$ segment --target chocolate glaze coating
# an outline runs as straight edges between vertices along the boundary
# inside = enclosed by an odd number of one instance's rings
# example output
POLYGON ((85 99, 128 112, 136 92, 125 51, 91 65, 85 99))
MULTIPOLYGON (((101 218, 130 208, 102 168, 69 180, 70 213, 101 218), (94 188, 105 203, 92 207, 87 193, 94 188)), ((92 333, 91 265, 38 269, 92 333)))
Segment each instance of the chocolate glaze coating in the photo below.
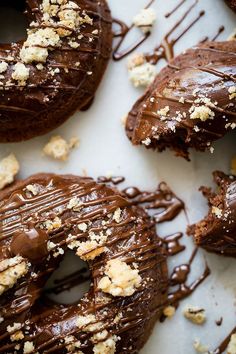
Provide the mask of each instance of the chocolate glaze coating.
POLYGON ((218 187, 218 192, 213 192, 210 188, 202 187, 201 189, 204 195, 208 199, 209 207, 208 215, 204 219, 189 227, 188 232, 189 234, 193 235, 196 244, 210 252, 218 253, 227 256, 236 257, 236 176, 228 176, 221 172, 213 172, 214 180, 218 187))
POLYGON ((0 192, 0 228, 1 232, 0 251, 0 266, 2 261, 19 254, 30 263, 28 273, 19 279, 15 285, 0 296, 0 316, 4 319, 0 324, 0 353, 13 353, 16 344, 20 344, 19 354, 23 352, 23 347, 26 341, 33 342, 36 353, 73 353, 66 348, 65 338, 72 335, 81 342, 80 350, 84 353, 93 353, 92 335, 102 330, 87 331, 78 328, 75 324, 78 315, 95 314, 96 322, 102 322, 102 327, 108 331, 108 336, 117 335, 119 338, 116 344, 116 353, 137 353, 147 340, 155 322, 160 316, 167 299, 168 278, 166 260, 161 241, 156 234, 154 225, 142 207, 132 205, 119 191, 89 178, 82 178, 69 175, 38 174, 27 179, 16 183, 12 187, 0 192), (57 305, 42 299, 42 289, 49 276, 58 265, 63 256, 53 257, 53 250, 45 250, 45 240, 53 242, 66 252, 68 245, 67 235, 72 234, 77 240, 84 241, 89 239, 88 232, 93 231, 97 234, 111 230, 105 244, 106 250, 88 263, 91 273, 91 288, 76 305, 57 305), (130 265, 136 263, 142 280, 141 285, 131 296, 117 297, 101 292, 97 285, 102 276, 106 262, 115 258, 121 259, 130 265), (6 327, 15 323, 22 323, 24 338, 16 342, 10 340, 6 327), (61 224, 50 230, 42 226, 42 222, 56 218, 61 219, 61 224), (73 197, 77 198, 81 207, 76 211, 67 207, 73 197), (114 220, 113 216, 118 207, 122 210, 120 220, 114 220), (85 222, 88 228, 84 233, 77 226, 85 222), (37 188, 37 193, 30 192, 27 186, 37 188), (117 315, 118 320, 114 321, 117 315))
POLYGON ((126 132, 128 137, 134 145, 143 144, 148 148, 156 149, 162 151, 169 148, 175 151, 177 155, 188 158, 188 150, 191 148, 202 151, 206 150, 212 142, 224 136, 235 125, 229 125, 236 122, 236 116, 235 99, 230 99, 228 89, 235 84, 236 78, 236 43, 232 41, 226 42, 210 42, 198 45, 188 50, 174 59, 170 64, 161 71, 146 92, 135 104, 129 114, 126 125, 126 132), (216 106, 210 109, 215 113, 214 119, 208 119, 204 122, 199 119, 190 119, 190 114, 189 110, 192 105, 202 105, 201 103, 193 101, 203 96, 209 98, 211 102, 216 106), (164 119, 156 112, 166 107, 170 108, 169 111, 164 119))
MULTIPOLYGON (((22 47, 22 42, 0 45, 0 59, 9 62, 8 68, 0 94, 0 142, 19 141, 29 139, 35 136, 41 135, 55 128, 64 122, 75 110, 84 108, 92 101, 107 65, 110 56, 112 39, 111 22, 111 16, 106 0, 72 0, 80 6, 81 12, 84 10, 93 20, 93 25, 85 23, 80 26, 80 33, 84 36, 79 40, 80 46, 74 49, 68 45, 68 40, 77 36, 74 32, 69 36, 62 38, 62 46, 50 52, 43 70, 37 70, 35 63, 26 65, 30 70, 30 76, 25 87, 18 87, 16 82, 6 89, 5 84, 11 77, 14 64, 19 60, 19 54, 22 47), (59 68, 60 72, 52 76, 49 70, 59 68), (93 30, 99 30, 98 34, 93 34, 93 30), (14 57, 13 61, 6 58, 10 56, 14 57), (80 67, 76 66, 76 62, 80 62, 80 67)), ((27 0, 27 10, 26 15, 29 21, 42 21, 42 14, 39 8, 42 0, 27 0)))
POLYGON ((236 12, 236 0, 225 0, 225 1, 230 8, 235 12, 236 12))

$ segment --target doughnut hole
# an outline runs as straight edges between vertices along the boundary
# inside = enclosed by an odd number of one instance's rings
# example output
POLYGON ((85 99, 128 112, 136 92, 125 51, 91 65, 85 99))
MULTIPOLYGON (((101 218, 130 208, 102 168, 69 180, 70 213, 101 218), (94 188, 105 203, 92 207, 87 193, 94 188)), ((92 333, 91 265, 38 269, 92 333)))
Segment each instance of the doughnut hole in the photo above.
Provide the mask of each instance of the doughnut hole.
POLYGON ((45 287, 44 291, 46 296, 51 300, 57 303, 64 304, 71 304, 81 299, 85 293, 89 290, 91 282, 90 273, 87 263, 83 261, 71 251, 66 251, 64 258, 59 267, 52 275, 49 279, 45 287))
POLYGON ((28 24, 28 22, 24 12, 26 8, 26 0, 0 0, 0 24, 1 22, 0 31, 0 43, 9 43, 16 42, 20 40, 25 39, 27 35, 26 31, 28 24))

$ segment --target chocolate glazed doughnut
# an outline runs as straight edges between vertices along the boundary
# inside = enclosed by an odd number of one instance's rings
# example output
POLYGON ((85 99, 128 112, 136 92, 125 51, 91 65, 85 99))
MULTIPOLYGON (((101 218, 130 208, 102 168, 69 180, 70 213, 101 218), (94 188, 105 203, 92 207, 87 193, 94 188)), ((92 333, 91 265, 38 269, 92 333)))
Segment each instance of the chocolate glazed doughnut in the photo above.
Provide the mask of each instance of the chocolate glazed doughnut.
POLYGON ((236 108, 235 104, 236 92, 236 41, 227 42, 210 42, 198 45, 180 55, 170 62, 159 74, 143 96, 137 102, 129 113, 126 125, 126 132, 128 137, 134 145, 142 144, 149 148, 156 149, 162 151, 169 147, 179 155, 188 159, 190 147, 201 151, 211 148, 211 143, 225 135, 228 131, 232 131, 236 126, 236 108))
POLYGON ((130 204, 119 191, 91 179, 72 176, 62 176, 47 174, 38 174, 26 180, 18 182, 10 188, 0 192, 0 231, 1 235, 0 248, 0 315, 1 319, 0 330, 0 353, 37 353, 93 353, 97 354, 128 353, 137 353, 147 340, 155 322, 160 316, 167 299, 168 278, 166 260, 161 241, 156 234, 154 225, 143 209, 130 204), (56 305, 42 300, 42 289, 47 279, 58 265, 67 249, 73 249, 79 257, 88 262, 91 273, 91 288, 76 305, 56 305))
POLYGON ((30 23, 26 40, 15 43, 0 45, 0 142, 16 141, 25 140, 45 133, 55 128, 61 124, 77 109, 85 109, 92 101, 107 65, 110 56, 112 39, 111 20, 110 12, 105 0, 58 0, 51 2, 47 0, 26 0, 26 15, 30 23))
POLYGON ((213 176, 218 188, 218 192, 213 192, 210 188, 202 187, 200 189, 208 200, 209 206, 209 210, 208 214, 204 219, 189 227, 188 233, 194 237, 196 244, 210 252, 218 253, 222 255, 236 257, 236 176, 228 176, 221 172, 214 172, 213 176))

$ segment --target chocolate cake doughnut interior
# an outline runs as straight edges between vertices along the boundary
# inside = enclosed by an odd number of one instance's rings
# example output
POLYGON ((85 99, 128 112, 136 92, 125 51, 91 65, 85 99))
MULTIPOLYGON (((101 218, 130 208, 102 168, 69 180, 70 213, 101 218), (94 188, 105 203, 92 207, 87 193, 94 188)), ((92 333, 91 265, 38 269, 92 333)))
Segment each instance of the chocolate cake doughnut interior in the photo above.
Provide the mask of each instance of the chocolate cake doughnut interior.
POLYGON ((39 174, 22 181, 17 182, 11 187, 0 192, 0 228, 1 232, 0 249, 0 353, 14 353, 17 345, 17 353, 80 353, 90 354, 138 353, 148 338, 156 321, 161 315, 167 300, 168 276, 165 252, 161 241, 156 233, 154 224, 142 207, 133 205, 116 189, 88 178, 47 174, 39 174), (68 249, 73 250, 78 257, 87 262, 91 275, 91 285, 88 292, 76 303, 68 305, 56 304, 46 299, 42 294, 45 283, 60 263, 68 249))
POLYGON ((175 58, 161 71, 146 92, 136 103, 128 115, 126 126, 126 132, 128 137, 134 145, 143 145, 147 148, 162 151, 168 148, 174 151, 178 155, 189 159, 189 148, 201 151, 212 148, 212 143, 225 135, 228 131, 232 131, 236 126, 236 110, 235 106, 236 92, 236 41, 226 42, 209 42, 197 45, 175 58))
POLYGON ((214 193, 210 188, 202 187, 201 189, 204 195, 208 199, 209 207, 209 212, 205 218, 197 223, 189 227, 188 233, 194 237, 196 244, 210 252, 218 253, 227 256, 236 257, 236 177, 232 175, 228 176, 221 172, 214 172, 214 179, 219 189, 214 193))

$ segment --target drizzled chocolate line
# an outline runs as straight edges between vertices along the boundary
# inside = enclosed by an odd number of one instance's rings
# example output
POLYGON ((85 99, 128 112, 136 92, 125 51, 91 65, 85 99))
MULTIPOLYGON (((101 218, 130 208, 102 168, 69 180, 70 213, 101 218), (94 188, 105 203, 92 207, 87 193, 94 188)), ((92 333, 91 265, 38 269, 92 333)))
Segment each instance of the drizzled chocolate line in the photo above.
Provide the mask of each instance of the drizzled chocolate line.
MULTIPOLYGON (((134 24, 128 26, 122 21, 118 19, 114 18, 113 23, 117 24, 121 28, 117 31, 112 33, 115 38, 120 37, 120 39, 113 49, 113 60, 118 61, 122 59, 139 47, 150 35, 150 32, 144 33, 136 42, 132 44, 127 48, 123 50, 119 51, 121 47, 127 36, 134 27, 135 27, 134 24)), ((151 0, 145 7, 145 9, 149 8, 155 0, 151 0)))
POLYGON ((177 11, 184 3, 185 2, 187 1, 185 0, 181 0, 171 11, 165 14, 166 19, 167 18, 169 17, 177 11))
POLYGON ((226 349, 230 341, 231 335, 235 333, 236 333, 236 326, 231 332, 223 341, 219 346, 219 347, 214 350, 213 353, 214 354, 219 354, 223 353, 226 349))

